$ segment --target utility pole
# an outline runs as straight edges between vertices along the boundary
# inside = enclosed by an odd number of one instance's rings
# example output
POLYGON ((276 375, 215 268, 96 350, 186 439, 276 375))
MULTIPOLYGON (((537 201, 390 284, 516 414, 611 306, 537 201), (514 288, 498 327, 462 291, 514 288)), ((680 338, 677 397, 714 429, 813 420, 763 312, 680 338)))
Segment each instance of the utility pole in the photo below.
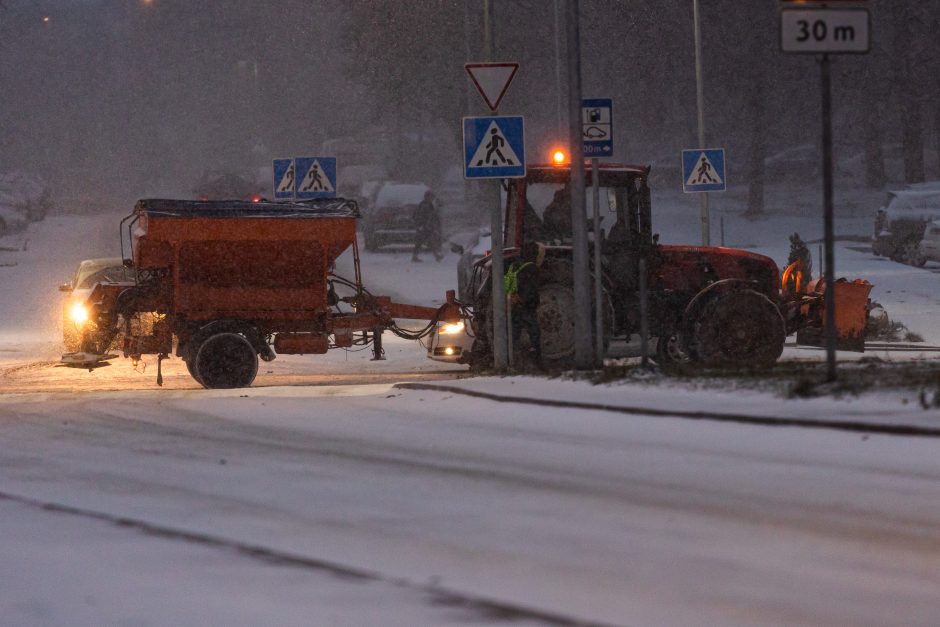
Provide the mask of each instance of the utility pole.
POLYGON ((561 68, 560 37, 560 7, 559 5, 562 0, 554 0, 554 34, 555 56, 555 75, 556 97, 556 132, 560 135, 563 129, 562 113, 561 68))
POLYGON ((837 362, 836 358, 837 340, 835 321, 835 285, 834 252, 834 208, 833 185, 833 148, 832 125, 831 65, 829 54, 823 54, 821 61, 822 118, 823 130, 822 144, 823 154, 824 222, 825 268, 825 316, 824 325, 826 329, 827 381, 834 382, 837 378, 837 362))
MULTIPOLYGON (((493 206, 491 217, 492 258, 491 263, 491 296, 492 312, 494 369, 504 370, 509 367, 509 360, 505 290, 503 281, 504 271, 504 253, 501 193, 501 180, 495 180, 493 187, 493 206)), ((493 0, 484 0, 484 53, 486 62, 492 62, 494 57, 493 32, 494 23, 493 8, 493 0)))
MULTIPOLYGON (((695 62, 697 93, 698 141, 698 148, 703 150, 706 148, 705 141, 704 88, 704 83, 702 63, 702 43, 700 17, 699 0, 693 0, 694 37, 695 53, 695 62)), ((709 196, 707 192, 701 194, 701 212, 702 246, 710 246, 709 196)))
POLYGON ((580 48, 580 30, 579 0, 567 0, 567 25, 569 104, 569 138, 571 169, 570 183, 573 247, 575 319, 575 367, 580 370, 591 370, 595 362, 592 344, 591 288, 585 202, 585 176, 581 114, 582 102, 580 48))

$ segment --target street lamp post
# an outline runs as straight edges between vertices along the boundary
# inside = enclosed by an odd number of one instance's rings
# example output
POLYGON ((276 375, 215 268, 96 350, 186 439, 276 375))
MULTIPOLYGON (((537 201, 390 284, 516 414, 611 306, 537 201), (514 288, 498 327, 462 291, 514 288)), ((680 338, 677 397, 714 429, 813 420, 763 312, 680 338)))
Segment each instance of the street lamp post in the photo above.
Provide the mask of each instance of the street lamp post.
MULTIPOLYGON (((694 37, 697 103, 698 135, 699 149, 705 149, 704 84, 702 62, 702 43, 700 17, 699 0, 693 0, 694 37)), ((710 246, 710 241, 709 194, 706 192, 699 194, 701 201, 701 212, 702 246, 710 246)))

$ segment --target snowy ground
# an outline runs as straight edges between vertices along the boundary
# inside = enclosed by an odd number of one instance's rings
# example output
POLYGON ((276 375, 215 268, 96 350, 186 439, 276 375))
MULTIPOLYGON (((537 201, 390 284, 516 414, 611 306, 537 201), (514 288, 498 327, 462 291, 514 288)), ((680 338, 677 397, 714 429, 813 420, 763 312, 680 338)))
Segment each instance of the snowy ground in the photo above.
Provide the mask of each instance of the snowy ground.
MULTIPOLYGON (((61 315, 57 285, 67 280, 79 259, 118 254, 117 223, 125 211, 99 216, 54 216, 18 236, 0 239, 0 460, 0 616, 4 625, 190 624, 383 625, 598 623, 675 625, 834 624, 936 624, 940 578, 940 439, 740 424, 490 401, 443 391, 395 389, 395 382, 447 385, 509 396, 588 402, 678 412, 705 411, 940 428, 940 413, 923 410, 909 392, 848 399, 787 400, 770 393, 632 381, 596 386, 586 382, 521 378, 459 380, 465 368, 428 361, 420 345, 387 338, 388 362, 371 362, 369 352, 281 358, 263 366, 256 389, 227 392, 199 390, 176 359, 165 362, 166 387, 155 388, 155 362, 139 373, 125 359, 93 372, 53 367, 60 351, 61 315)), ((837 274, 870 279, 887 311, 933 344, 940 344, 940 267, 915 269, 871 256, 859 242, 838 244, 837 274)), ((456 284, 456 256, 414 265, 406 250, 362 255, 366 286, 406 302, 435 304, 456 284)), ((715 199, 716 216, 724 211, 726 242, 786 259, 790 232, 811 240, 821 237, 821 222, 775 203, 762 221, 743 220, 734 195, 715 199)), ((654 202, 654 223, 666 243, 698 242, 697 199, 670 197, 654 202)), ((859 195, 838 222, 838 234, 867 236, 872 222, 864 204, 881 198, 859 195)), ((917 352, 878 355, 891 360, 932 359, 917 352)), ((820 352, 787 349, 790 359, 820 359, 820 352)))

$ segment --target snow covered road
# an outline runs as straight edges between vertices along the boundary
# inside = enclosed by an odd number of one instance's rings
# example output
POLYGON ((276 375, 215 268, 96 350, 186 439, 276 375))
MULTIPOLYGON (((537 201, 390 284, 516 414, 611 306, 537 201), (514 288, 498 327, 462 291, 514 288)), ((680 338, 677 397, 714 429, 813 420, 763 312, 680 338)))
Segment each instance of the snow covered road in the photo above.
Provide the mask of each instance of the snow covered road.
MULTIPOLYGON (((699 424, 665 418, 633 418, 601 412, 519 407, 425 391, 406 391, 380 385, 330 388, 271 388, 233 392, 190 391, 7 396, 0 406, 0 493, 39 503, 53 503, 106 517, 63 523, 64 513, 1 502, 6 537, 38 540, 37 528, 95 524, 94 538, 116 533, 108 519, 219 539, 226 546, 248 546, 367 573, 380 591, 392 586, 407 611, 434 610, 433 591, 446 591, 461 599, 483 599, 542 615, 613 624, 935 624, 940 612, 940 445, 937 441, 790 429, 783 431, 737 425, 699 424)), ((37 557, 17 542, 0 543, 0 581, 41 580, 75 569, 75 561, 96 574, 94 624, 137 616, 120 591, 135 587, 126 577, 144 568, 120 550, 87 551, 88 536, 37 557)), ((250 571, 251 553, 195 559, 187 548, 188 559, 156 560, 152 577, 168 582, 159 589, 168 608, 198 594, 209 604, 232 596, 238 583, 228 577, 230 564, 250 571), (172 582, 204 577, 213 583, 195 590, 172 582)), ((43 586, 0 587, 0 614, 21 625, 64 621, 30 621, 31 610, 62 617, 73 597, 43 586)), ((346 604, 322 604, 316 580, 282 589, 257 589, 262 604, 270 591, 296 611, 278 624, 332 624, 346 604)), ((151 536, 121 531, 132 552, 153 550, 151 536)), ((418 624, 464 623, 467 618, 428 613, 418 624)), ((225 619, 226 624, 257 624, 257 616, 248 613, 225 619)), ((152 624, 171 624, 169 610, 150 614, 152 624)), ((66 592, 89 582, 67 578, 66 592)), ((135 588, 150 608, 149 587, 135 588)), ((179 551, 171 534, 165 552, 179 551)), ((403 624, 365 619, 366 624, 403 624)))

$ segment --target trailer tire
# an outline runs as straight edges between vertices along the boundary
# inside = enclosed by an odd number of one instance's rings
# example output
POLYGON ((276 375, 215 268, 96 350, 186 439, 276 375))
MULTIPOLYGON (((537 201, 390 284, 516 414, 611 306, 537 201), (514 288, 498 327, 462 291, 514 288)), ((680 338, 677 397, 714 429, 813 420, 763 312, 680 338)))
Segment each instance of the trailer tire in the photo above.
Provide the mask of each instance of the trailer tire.
POLYGON ((248 387, 255 379, 258 369, 258 354, 248 339, 239 333, 223 332, 207 337, 199 346, 190 372, 195 371, 194 377, 207 389, 226 389, 248 387))

